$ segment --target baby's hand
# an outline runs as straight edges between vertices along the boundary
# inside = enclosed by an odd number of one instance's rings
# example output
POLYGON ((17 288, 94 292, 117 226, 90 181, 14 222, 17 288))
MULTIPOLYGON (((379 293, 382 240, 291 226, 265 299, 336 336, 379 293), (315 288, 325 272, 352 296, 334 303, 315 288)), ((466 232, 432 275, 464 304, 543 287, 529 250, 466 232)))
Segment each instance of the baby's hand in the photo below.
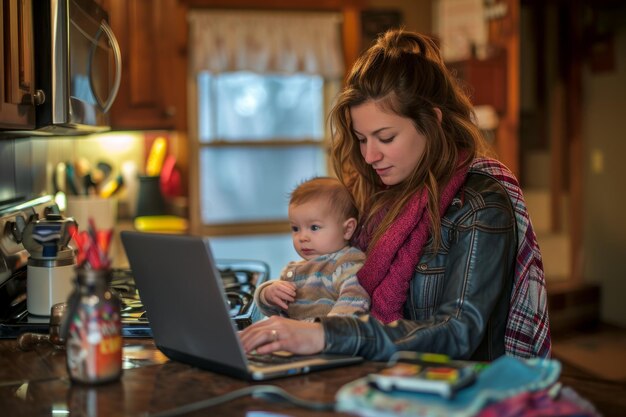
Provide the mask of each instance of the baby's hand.
POLYGON ((294 283, 280 280, 277 280, 270 285, 265 287, 262 294, 268 304, 276 306, 285 311, 288 309, 288 304, 295 300, 296 292, 296 287, 294 283))

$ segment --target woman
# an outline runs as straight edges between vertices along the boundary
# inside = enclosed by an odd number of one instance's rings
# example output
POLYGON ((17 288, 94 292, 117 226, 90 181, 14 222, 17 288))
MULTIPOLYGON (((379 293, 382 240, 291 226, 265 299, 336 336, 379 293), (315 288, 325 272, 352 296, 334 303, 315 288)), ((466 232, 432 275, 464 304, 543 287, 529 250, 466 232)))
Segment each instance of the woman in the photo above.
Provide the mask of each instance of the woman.
POLYGON ((263 353, 282 349, 305 355, 318 352, 352 354, 375 360, 385 360, 398 350, 443 353, 458 359, 491 360, 505 354, 523 357, 545 357, 550 355, 550 341, 544 277, 540 253, 517 181, 507 168, 495 160, 486 158, 486 146, 474 122, 471 103, 445 66, 435 43, 424 35, 394 29, 386 33, 357 60, 330 116, 334 134, 332 160, 338 177, 350 190, 359 209, 362 227, 354 243, 367 253, 367 260, 358 274, 359 281, 372 297, 371 314, 354 317, 325 317, 314 323, 303 323, 276 317, 254 324, 240 333, 245 350, 263 353))

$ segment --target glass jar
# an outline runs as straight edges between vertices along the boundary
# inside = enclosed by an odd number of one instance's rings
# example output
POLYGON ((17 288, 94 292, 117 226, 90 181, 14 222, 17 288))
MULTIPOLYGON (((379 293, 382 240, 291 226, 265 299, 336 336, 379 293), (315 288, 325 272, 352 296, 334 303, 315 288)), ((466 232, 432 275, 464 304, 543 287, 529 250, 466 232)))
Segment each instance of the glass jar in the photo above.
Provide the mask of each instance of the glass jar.
POLYGON ((68 373, 72 381, 87 384, 97 384, 116 380, 122 375, 122 343, 120 309, 122 304, 118 295, 109 289, 110 275, 110 270, 98 270, 83 268, 76 268, 75 288, 68 301, 67 334, 67 365, 68 373))

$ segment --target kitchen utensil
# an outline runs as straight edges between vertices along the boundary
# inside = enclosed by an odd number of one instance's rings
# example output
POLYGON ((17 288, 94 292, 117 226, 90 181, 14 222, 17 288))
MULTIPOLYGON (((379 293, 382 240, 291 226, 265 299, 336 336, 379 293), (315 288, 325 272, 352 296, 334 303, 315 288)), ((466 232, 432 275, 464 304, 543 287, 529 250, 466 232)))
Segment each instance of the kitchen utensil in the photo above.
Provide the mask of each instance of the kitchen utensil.
POLYGON ((55 167, 55 171, 53 177, 53 185, 54 193, 56 194, 59 192, 66 192, 66 167, 65 163, 59 162, 55 167))
POLYGON ((20 334, 17 339, 17 343, 19 348, 24 351, 31 350, 36 346, 45 343, 50 343, 56 347, 65 347, 65 336, 61 329, 67 309, 67 303, 65 302, 54 304, 51 308, 49 333, 47 334, 29 332, 20 334))
POLYGON ((95 194, 97 190, 96 186, 96 182, 94 180, 92 167, 90 162, 84 157, 79 157, 75 162, 75 176, 77 181, 79 182, 82 189, 80 190, 86 195, 90 195, 95 194))
POLYGON ((157 137, 154 141, 151 147, 147 161, 146 166, 146 172, 145 170, 147 176, 157 176, 160 174, 166 154, 167 147, 167 143, 164 137, 157 137))
POLYGON ((104 161, 99 161, 97 164, 96 168, 100 170, 103 174, 104 175, 104 179, 111 175, 112 171, 112 165, 104 161))
POLYGON ((115 177, 104 184, 100 191, 100 198, 108 198, 112 196, 117 193, 121 189, 124 184, 124 180, 121 174, 115 177))
POLYGON ((81 194, 82 188, 77 180, 75 170, 73 166, 70 162, 65 163, 66 175, 66 186, 69 193, 73 195, 77 195, 81 194))
POLYGON ((124 185, 126 201, 128 210, 127 215, 132 218, 136 216, 136 211, 139 185, 137 164, 131 160, 122 162, 120 169, 124 185))
POLYGON ((88 174, 91 170, 91 165, 89 161, 84 157, 81 157, 77 158, 74 165, 77 177, 83 177, 88 174))
POLYGON ((172 155, 168 155, 165 160, 160 175, 160 185, 163 196, 167 198, 171 198, 179 196, 182 194, 182 186, 181 175, 176 166, 176 158, 172 155))
POLYGON ((112 168, 110 164, 100 161, 91 171, 91 178, 97 189, 99 190, 108 179, 112 171, 112 168))

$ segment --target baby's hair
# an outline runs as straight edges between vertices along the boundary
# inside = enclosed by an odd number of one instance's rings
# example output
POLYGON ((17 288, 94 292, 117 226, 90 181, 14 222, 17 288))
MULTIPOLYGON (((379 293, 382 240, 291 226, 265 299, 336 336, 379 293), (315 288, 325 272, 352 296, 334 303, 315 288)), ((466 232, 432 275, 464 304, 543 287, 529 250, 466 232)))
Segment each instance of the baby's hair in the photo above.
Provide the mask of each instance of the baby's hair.
POLYGON ((318 199, 322 199, 328 202, 328 206, 332 212, 339 216, 341 220, 346 220, 350 218, 358 219, 358 212, 351 195, 347 188, 336 178, 328 177, 316 177, 300 183, 291 193, 289 203, 291 205, 300 205, 318 199))

